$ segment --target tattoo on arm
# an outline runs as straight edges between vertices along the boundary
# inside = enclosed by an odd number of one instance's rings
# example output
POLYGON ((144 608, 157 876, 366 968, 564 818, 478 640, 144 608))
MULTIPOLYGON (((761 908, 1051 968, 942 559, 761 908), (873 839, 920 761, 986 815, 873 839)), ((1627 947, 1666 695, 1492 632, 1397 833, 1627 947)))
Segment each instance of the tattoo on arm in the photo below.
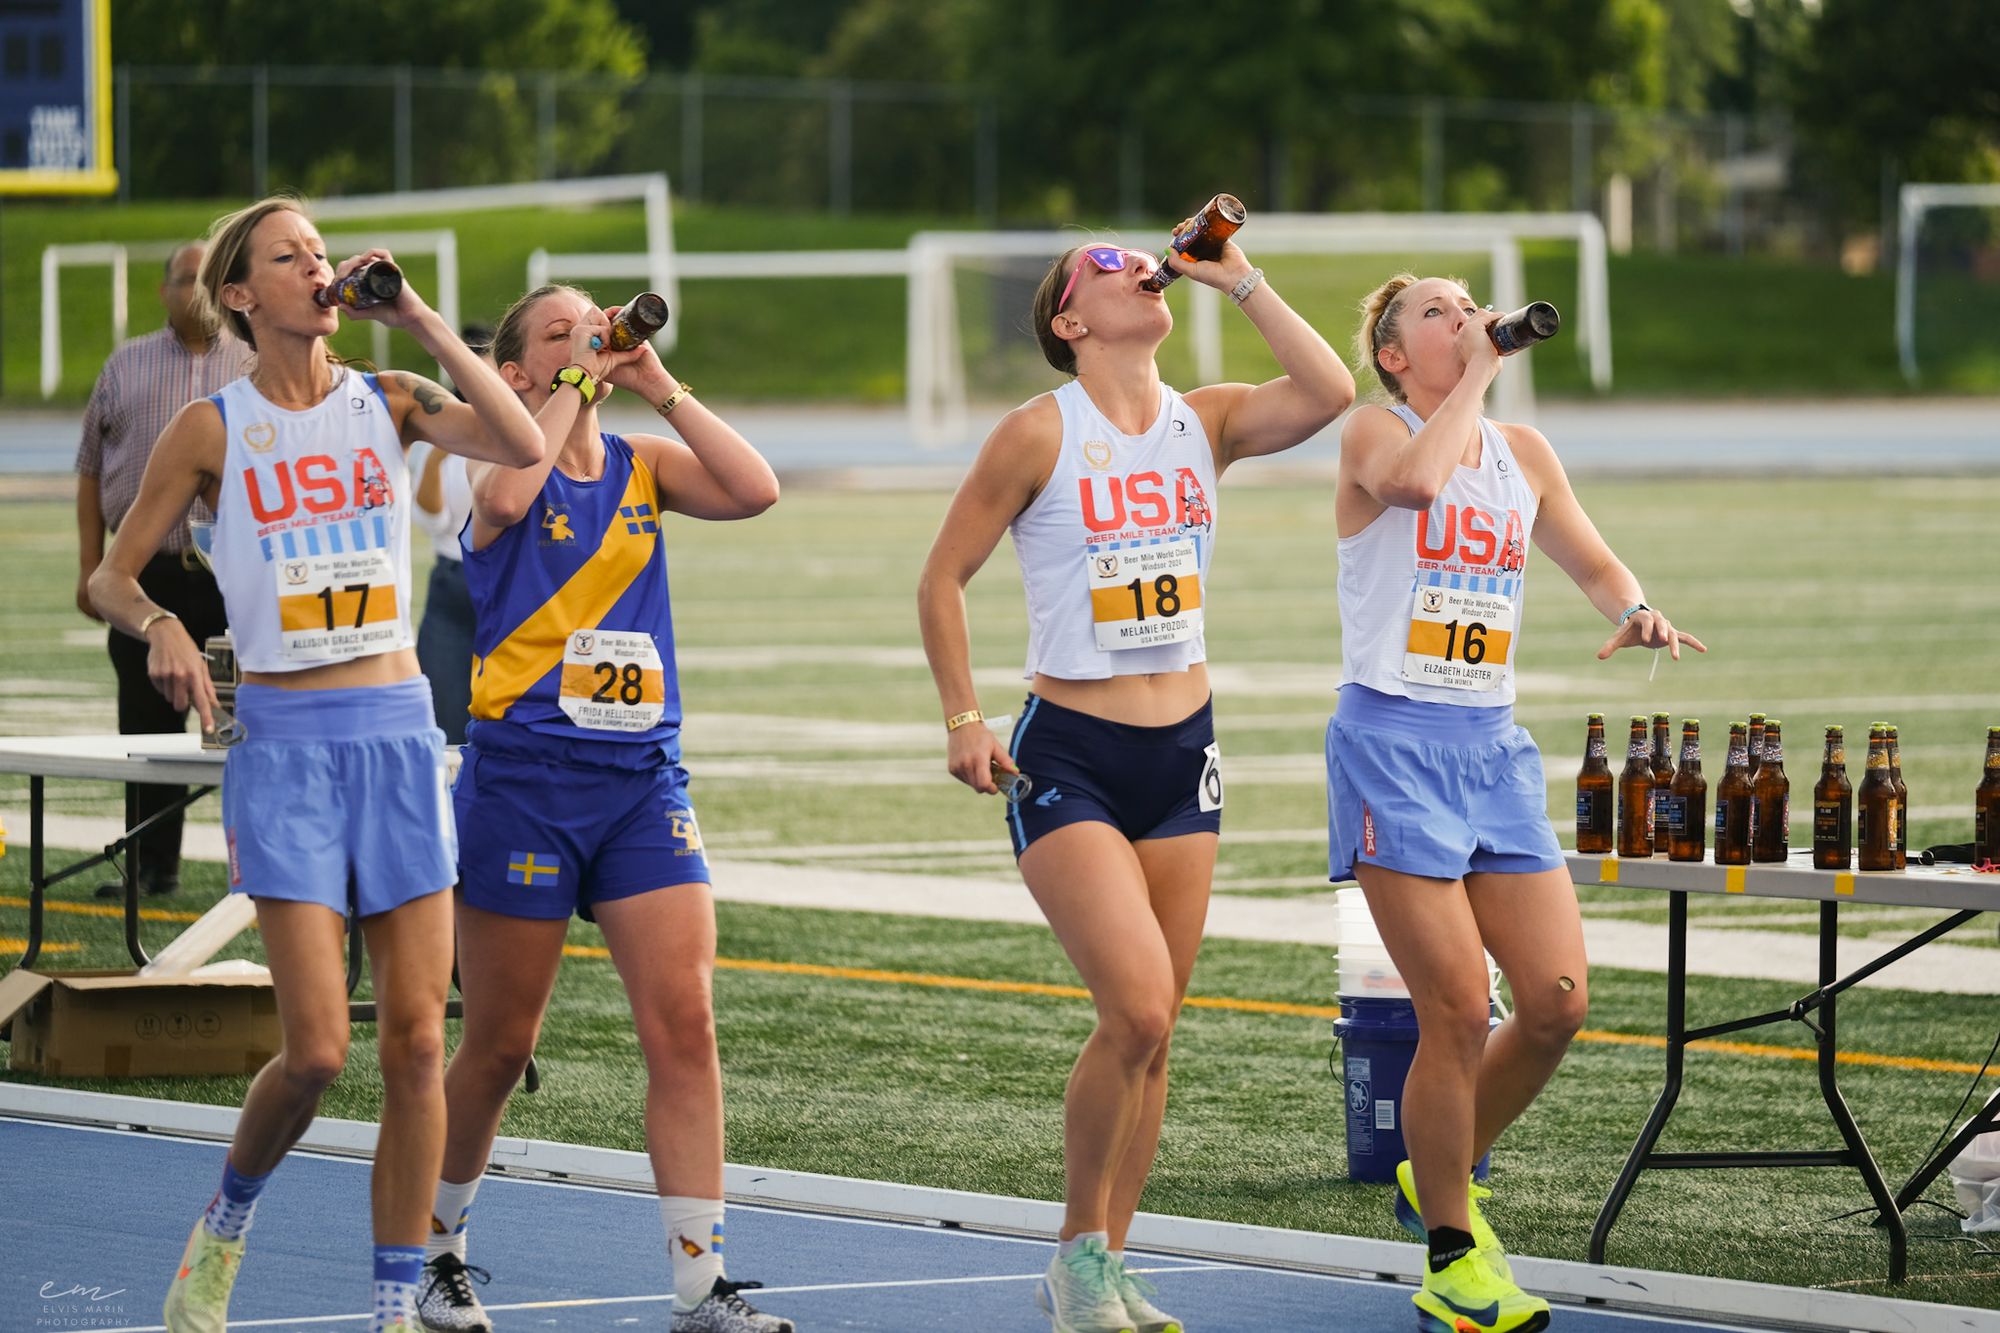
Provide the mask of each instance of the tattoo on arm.
POLYGON ((436 383, 418 375, 402 372, 389 372, 399 384, 409 392, 416 403, 423 408, 426 415, 435 415, 442 411, 447 403, 454 401, 451 395, 436 383))

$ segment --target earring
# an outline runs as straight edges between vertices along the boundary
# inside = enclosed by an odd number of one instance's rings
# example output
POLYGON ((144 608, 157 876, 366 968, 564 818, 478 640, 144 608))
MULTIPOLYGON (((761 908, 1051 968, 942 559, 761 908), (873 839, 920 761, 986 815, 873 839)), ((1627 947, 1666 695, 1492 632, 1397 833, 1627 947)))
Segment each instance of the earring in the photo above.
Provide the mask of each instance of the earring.
POLYGON ((1078 332, 1080 336, 1087 335, 1088 331, 1087 327, 1079 326, 1078 332))

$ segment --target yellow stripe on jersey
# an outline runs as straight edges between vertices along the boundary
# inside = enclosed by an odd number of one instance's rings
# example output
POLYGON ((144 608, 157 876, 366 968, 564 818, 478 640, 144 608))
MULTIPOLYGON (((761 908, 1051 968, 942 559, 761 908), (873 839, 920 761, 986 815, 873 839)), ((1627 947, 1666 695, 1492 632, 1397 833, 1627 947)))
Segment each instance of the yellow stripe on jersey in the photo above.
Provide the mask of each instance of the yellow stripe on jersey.
MULTIPOLYGON (((562 662, 569 634, 579 629, 595 629, 637 578, 647 570, 658 536, 645 540, 623 540, 630 535, 627 520, 615 510, 591 557, 555 594, 508 635, 489 656, 474 659, 471 716, 481 720, 497 720, 540 679, 562 662)), ((657 502, 653 477, 635 453, 621 507, 654 506, 657 502)))

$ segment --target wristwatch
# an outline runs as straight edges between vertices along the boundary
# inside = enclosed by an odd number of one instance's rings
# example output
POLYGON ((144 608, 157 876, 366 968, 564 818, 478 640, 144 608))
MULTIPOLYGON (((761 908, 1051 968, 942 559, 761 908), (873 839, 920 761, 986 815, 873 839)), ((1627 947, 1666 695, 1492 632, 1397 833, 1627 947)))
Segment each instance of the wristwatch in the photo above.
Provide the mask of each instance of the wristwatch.
POLYGON ((565 384, 574 387, 581 393, 585 405, 594 401, 597 384, 596 379, 580 366, 573 364, 564 367, 556 372, 549 388, 552 394, 565 384))

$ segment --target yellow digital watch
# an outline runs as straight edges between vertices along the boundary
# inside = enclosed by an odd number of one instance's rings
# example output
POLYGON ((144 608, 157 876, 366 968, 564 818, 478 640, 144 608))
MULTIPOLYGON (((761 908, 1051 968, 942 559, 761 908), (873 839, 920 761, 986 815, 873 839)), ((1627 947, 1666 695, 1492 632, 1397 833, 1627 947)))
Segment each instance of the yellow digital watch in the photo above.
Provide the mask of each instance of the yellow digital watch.
POLYGON ((550 385, 551 394, 564 385, 573 386, 581 393, 584 403, 588 404, 594 401, 597 384, 596 379, 579 365, 571 364, 557 371, 550 385))

